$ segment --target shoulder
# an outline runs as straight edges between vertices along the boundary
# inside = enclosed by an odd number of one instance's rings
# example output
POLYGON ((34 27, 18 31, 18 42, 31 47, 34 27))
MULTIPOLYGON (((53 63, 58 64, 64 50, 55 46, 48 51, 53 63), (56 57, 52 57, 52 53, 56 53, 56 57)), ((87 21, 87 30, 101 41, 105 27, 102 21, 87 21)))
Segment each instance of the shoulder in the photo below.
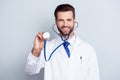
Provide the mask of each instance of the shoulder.
POLYGON ((84 40, 82 40, 79 38, 77 38, 77 40, 79 44, 79 49, 82 53, 81 52, 82 55, 88 57, 86 58, 96 57, 96 53, 95 49, 91 44, 84 40))
POLYGON ((77 39, 77 43, 78 43, 80 47, 84 48, 86 50, 91 51, 95 51, 94 47, 89 43, 87 41, 80 39, 77 35, 76 41, 77 39))

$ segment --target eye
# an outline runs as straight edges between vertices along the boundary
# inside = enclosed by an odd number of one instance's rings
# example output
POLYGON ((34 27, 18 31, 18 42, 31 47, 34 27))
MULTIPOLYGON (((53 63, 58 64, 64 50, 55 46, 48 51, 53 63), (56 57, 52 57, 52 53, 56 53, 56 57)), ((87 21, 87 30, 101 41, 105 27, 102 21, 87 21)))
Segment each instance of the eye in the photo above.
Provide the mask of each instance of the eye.
POLYGON ((56 21, 63 21, 63 19, 59 19, 56 21))
POLYGON ((72 19, 67 19, 67 21, 72 21, 72 19))

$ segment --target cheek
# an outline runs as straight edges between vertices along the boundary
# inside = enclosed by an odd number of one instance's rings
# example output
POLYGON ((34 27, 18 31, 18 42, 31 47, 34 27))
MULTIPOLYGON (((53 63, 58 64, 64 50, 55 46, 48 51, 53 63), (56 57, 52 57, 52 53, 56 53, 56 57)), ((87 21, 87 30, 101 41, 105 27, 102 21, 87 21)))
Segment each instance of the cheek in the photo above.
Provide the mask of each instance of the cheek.
POLYGON ((73 26, 74 28, 74 23, 70 23, 68 26, 72 28, 73 26))
POLYGON ((58 23, 55 25, 58 25, 56 26, 60 28, 60 27, 64 25, 62 23, 58 23))
POLYGON ((74 25, 74 21, 72 21, 68 22, 69 27, 70 26, 73 26, 74 25))

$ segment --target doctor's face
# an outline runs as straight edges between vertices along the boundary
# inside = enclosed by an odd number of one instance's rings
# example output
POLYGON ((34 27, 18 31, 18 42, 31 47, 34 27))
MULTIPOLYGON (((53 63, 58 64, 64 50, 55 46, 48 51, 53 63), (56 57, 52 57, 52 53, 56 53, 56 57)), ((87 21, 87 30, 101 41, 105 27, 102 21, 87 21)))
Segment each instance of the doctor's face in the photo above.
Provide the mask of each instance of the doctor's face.
POLYGON ((59 12, 57 13, 56 24, 59 31, 62 36, 66 36, 70 33, 73 32, 75 21, 74 17, 73 16, 73 12, 71 11, 67 11, 63 12, 59 12))

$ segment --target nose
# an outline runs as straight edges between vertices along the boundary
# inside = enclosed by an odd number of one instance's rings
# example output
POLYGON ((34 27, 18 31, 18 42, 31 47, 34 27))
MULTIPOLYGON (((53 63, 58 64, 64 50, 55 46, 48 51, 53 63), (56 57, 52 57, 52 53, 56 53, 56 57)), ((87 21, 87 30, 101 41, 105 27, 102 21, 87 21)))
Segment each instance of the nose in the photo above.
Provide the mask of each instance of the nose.
POLYGON ((63 21, 63 25, 66 26, 67 26, 67 21, 63 21))

